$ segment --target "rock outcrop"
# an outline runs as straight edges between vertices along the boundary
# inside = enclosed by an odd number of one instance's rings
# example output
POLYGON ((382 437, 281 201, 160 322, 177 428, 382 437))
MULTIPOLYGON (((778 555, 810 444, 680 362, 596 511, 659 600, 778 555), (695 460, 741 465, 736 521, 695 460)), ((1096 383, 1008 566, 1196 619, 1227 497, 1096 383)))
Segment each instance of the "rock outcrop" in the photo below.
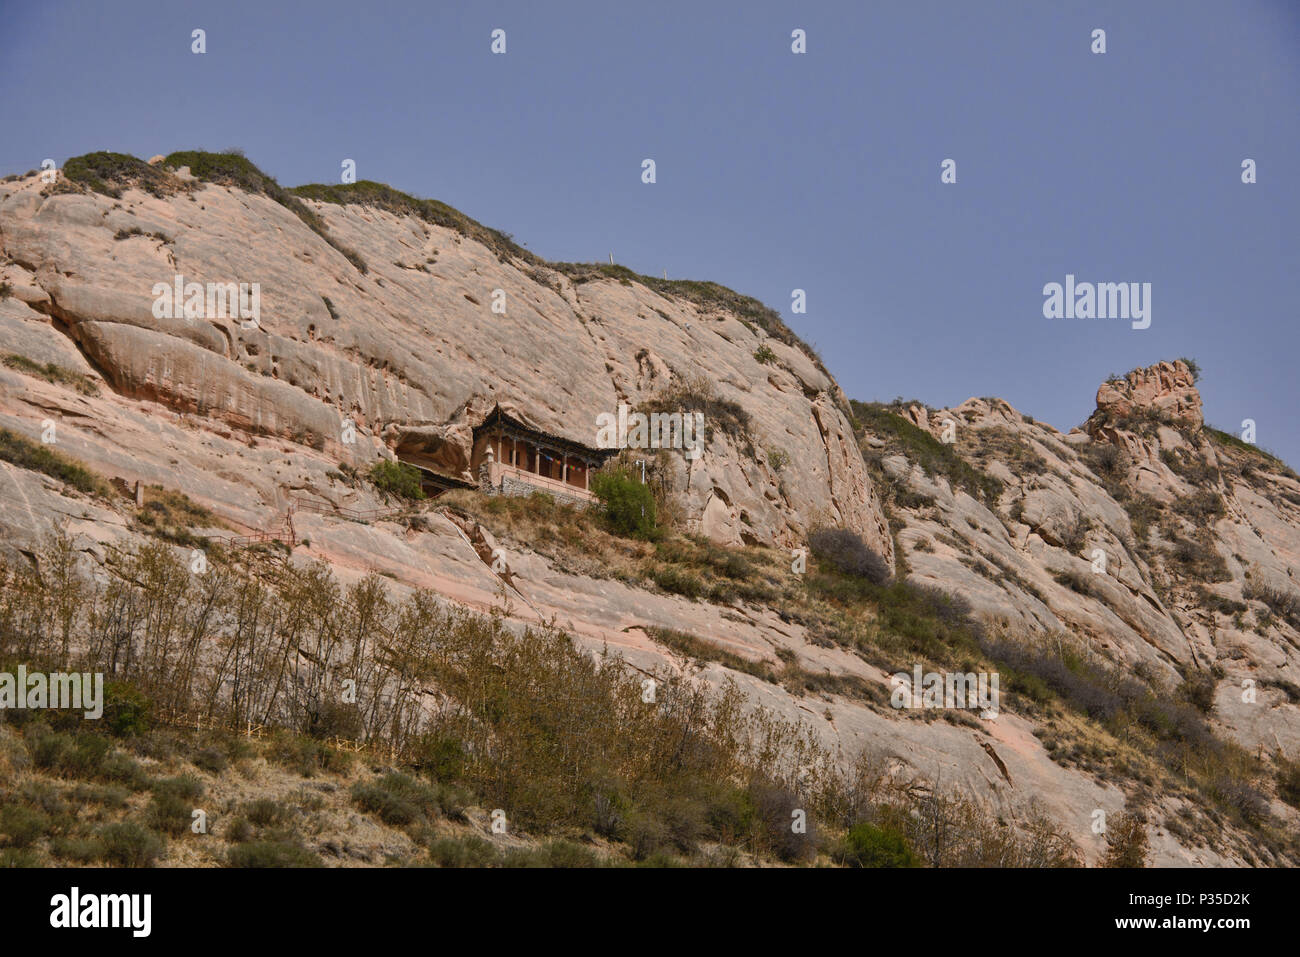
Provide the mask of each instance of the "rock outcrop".
POLYGON ((1120 421, 1147 414, 1197 430, 1204 424, 1201 398, 1195 386, 1196 374, 1185 360, 1161 362, 1148 368, 1132 370, 1124 376, 1110 378, 1099 387, 1096 399, 1097 412, 1094 421, 1120 421))
POLYGON ((902 558, 914 578, 963 595, 989 620, 1043 636, 1059 634, 1081 639, 1123 666, 1173 688, 1198 675, 1213 682, 1220 729, 1246 747, 1297 753, 1300 743, 1300 616, 1277 613, 1269 604, 1300 607, 1300 477, 1262 451, 1203 428, 1202 402, 1191 369, 1182 360, 1140 369, 1100 386, 1096 411, 1083 428, 1064 434, 1024 415, 1002 400, 971 399, 952 409, 899 408, 898 413, 939 440, 949 423, 955 432, 954 452, 998 483, 986 497, 955 473, 926 472, 904 448, 894 451, 867 429, 863 446, 897 490, 891 497, 902 558), (1242 701, 1244 688, 1256 689, 1252 702, 1242 701))

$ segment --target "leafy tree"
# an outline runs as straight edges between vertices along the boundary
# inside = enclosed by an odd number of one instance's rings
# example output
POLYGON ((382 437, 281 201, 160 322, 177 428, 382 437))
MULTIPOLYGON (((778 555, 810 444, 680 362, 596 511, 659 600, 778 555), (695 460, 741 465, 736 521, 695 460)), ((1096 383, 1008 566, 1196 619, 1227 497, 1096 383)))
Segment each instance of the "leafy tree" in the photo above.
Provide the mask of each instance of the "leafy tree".
POLYGON ((620 465, 597 473, 592 478, 591 489, 604 506, 604 515, 611 528, 620 535, 650 540, 658 535, 655 497, 650 487, 639 481, 632 467, 620 465))
POLYGON ((392 493, 402 498, 413 500, 422 500, 426 498, 422 487, 420 471, 414 467, 404 463, 385 461, 376 462, 369 472, 370 482, 383 491, 392 493))

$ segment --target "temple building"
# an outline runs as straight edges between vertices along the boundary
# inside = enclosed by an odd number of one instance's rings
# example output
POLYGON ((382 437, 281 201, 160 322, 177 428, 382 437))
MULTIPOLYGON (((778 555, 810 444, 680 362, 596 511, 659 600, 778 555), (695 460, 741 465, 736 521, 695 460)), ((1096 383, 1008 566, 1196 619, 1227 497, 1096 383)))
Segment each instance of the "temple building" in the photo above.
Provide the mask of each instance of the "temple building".
POLYGON ((540 491, 578 505, 596 500, 590 489, 591 473, 617 453, 617 449, 598 449, 531 427, 496 406, 478 426, 473 427, 469 449, 454 430, 415 428, 400 437, 394 450, 399 460, 420 470, 423 490, 430 499, 452 489, 478 489, 487 494, 524 496, 540 491))
POLYGON ((533 429, 506 414, 498 406, 475 430, 469 471, 479 479, 479 488, 489 494, 526 495, 542 490, 557 498, 585 503, 595 500, 590 488, 590 474, 617 452, 612 449, 596 449, 533 429))

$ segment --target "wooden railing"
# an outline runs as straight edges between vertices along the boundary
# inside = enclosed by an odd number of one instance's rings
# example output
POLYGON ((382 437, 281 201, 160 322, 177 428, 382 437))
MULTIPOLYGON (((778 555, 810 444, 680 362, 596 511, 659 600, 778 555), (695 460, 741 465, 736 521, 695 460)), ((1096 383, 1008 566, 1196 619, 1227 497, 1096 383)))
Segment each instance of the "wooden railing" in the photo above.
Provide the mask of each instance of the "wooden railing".
POLYGON ((336 506, 329 503, 303 498, 295 498, 294 503, 299 510, 328 515, 334 515, 360 522, 370 522, 398 516, 409 511, 414 506, 406 505, 385 508, 365 509, 357 509, 342 505, 336 506))
POLYGON ((216 540, 221 541, 231 547, 248 547, 254 545, 275 542, 287 544, 291 546, 295 543, 293 535, 287 531, 271 532, 262 531, 240 536, 209 536, 210 540, 216 540))
POLYGON ((277 542, 293 547, 297 544, 298 539, 292 524, 292 515, 295 510, 299 510, 328 515, 336 515, 353 521, 364 522, 376 521, 399 516, 411 510, 411 505, 361 510, 303 498, 294 498, 291 503, 283 528, 273 531, 257 531, 242 535, 220 535, 206 536, 207 540, 219 542, 234 548, 245 548, 261 544, 277 542))

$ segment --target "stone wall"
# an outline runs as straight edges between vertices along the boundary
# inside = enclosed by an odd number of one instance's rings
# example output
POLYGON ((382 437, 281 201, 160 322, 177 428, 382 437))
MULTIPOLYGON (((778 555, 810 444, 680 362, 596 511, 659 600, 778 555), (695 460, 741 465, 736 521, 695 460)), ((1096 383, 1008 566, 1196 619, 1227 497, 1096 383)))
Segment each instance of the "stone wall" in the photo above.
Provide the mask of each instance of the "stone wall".
POLYGON ((550 488, 544 488, 508 474, 503 475, 499 484, 493 484, 490 474, 490 466, 485 462, 479 469, 479 489, 489 495, 506 495, 524 497, 539 493, 548 495, 556 501, 582 508, 591 504, 591 500, 578 495, 572 495, 550 488))

